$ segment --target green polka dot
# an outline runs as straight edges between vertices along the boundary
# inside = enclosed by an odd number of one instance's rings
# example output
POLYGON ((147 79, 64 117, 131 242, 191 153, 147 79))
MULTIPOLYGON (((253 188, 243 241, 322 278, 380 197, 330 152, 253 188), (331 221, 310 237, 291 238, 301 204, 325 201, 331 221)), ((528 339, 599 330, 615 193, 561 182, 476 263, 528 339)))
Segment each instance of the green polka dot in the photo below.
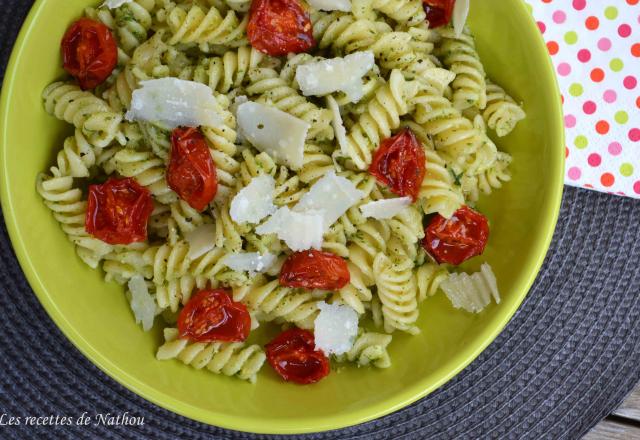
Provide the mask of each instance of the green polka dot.
POLYGON ((624 68, 624 64, 622 60, 618 58, 615 58, 611 60, 610 65, 611 70, 615 71, 613 72, 618 72, 622 70, 624 68))
POLYGON ((626 124, 628 121, 629 117, 627 112, 623 111, 618 111, 615 115, 615 120, 620 124, 626 124))
POLYGON ((578 40, 578 36, 576 32, 572 31, 569 31, 571 32, 567 32, 564 36, 564 39, 566 43, 571 45, 576 43, 578 40))
POLYGON ((585 136, 581 135, 580 135, 576 137, 574 143, 577 148, 582 149, 586 148, 588 145, 588 140, 585 136))
POLYGON ((605 17, 610 20, 613 20, 617 18, 618 16, 618 10, 617 8, 613 6, 610 6, 605 9, 605 17))
POLYGON ((582 95, 584 91, 582 85, 577 83, 575 83, 570 86, 569 91, 570 94, 575 97, 578 97, 582 95))
POLYGON ((634 170, 633 166, 629 163, 625 163, 620 166, 620 172, 623 176, 628 177, 632 175, 634 170))

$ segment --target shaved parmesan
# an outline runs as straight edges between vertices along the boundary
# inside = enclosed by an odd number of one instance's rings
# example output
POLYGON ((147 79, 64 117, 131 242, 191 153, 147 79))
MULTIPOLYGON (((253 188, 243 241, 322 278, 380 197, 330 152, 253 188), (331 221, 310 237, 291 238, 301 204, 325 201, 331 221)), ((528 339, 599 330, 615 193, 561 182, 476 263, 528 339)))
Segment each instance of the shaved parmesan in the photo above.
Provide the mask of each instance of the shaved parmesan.
POLYGON ((305 96, 322 96, 341 90, 353 104, 357 102, 364 96, 363 77, 375 64, 374 54, 368 50, 367 52, 356 52, 343 58, 336 58, 313 62, 299 66, 297 69, 295 78, 305 96))
POLYGON ((105 2, 100 6, 105 7, 106 7, 110 9, 114 9, 119 7, 126 3, 130 3, 134 0, 105 0, 105 2))
POLYGON ((145 121, 163 125, 170 129, 180 126, 188 126, 192 127, 203 126, 217 127, 223 125, 222 109, 208 86, 196 82, 183 80, 175 78, 163 78, 140 82, 141 88, 134 91, 132 95, 131 109, 124 115, 128 121, 145 121))
POLYGON ((413 202, 411 197, 403 197, 401 198, 387 199, 370 202, 359 207, 364 217, 371 217, 377 219, 390 219, 402 211, 413 202))
POLYGON ((215 233, 216 229, 214 224, 203 224, 192 231, 185 233, 185 239, 189 245, 188 257, 192 260, 196 259, 213 249, 215 246, 215 233))
POLYGON ((313 212, 321 214, 323 221, 323 228, 324 232, 328 231, 332 224, 336 222, 346 211, 364 197, 364 193, 356 188, 352 182, 345 178, 336 175, 334 171, 329 171, 322 178, 318 180, 293 208, 294 212, 313 212))
POLYGON ((332 123, 334 130, 335 135, 337 139, 341 149, 341 153, 346 156, 348 155, 348 146, 346 132, 340 112, 339 106, 337 102, 333 97, 329 95, 326 98, 329 110, 332 112, 332 123))
POLYGON ((464 29, 467 19, 469 13, 470 5, 470 0, 456 0, 452 15, 452 21, 455 33, 458 37, 461 35, 464 29))
POLYGON ((351 12, 351 0, 309 0, 309 4, 314 8, 319 10, 328 11, 332 11, 334 10, 346 12, 351 12))
POLYGON ((355 310, 346 305, 334 304, 326 304, 325 302, 317 304, 320 311, 314 322, 314 331, 315 347, 323 352, 327 355, 333 354, 338 355, 346 353, 352 348, 358 333, 358 315, 355 310))
POLYGON ((139 275, 135 275, 129 280, 128 285, 131 295, 130 305, 135 317, 137 323, 141 323, 144 331, 148 331, 152 328, 156 313, 156 303, 153 297, 149 294, 146 283, 143 277, 139 275))
POLYGON ((246 102, 238 106, 237 113, 237 119, 239 130, 244 138, 259 150, 267 153, 278 163, 297 169, 301 168, 303 164, 303 154, 305 141, 310 125, 304 121, 276 108, 253 102, 246 102))
POLYGON ((240 224, 245 223, 257 223, 269 215, 273 214, 276 208, 273 202, 275 191, 275 181, 273 177, 269 175, 261 175, 263 176, 254 177, 248 185, 236 194, 230 205, 230 215, 233 221, 240 224))
POLYGON ((322 215, 312 212, 295 212, 286 207, 282 207, 275 212, 265 223, 256 228, 256 233, 261 235, 268 234, 276 234, 278 238, 284 241, 288 247, 294 251, 299 251, 306 250, 311 248, 320 249, 323 241, 323 219, 322 215))
POLYGON ((235 271, 248 271, 252 277, 256 273, 263 273, 270 269, 273 266, 277 259, 275 255, 268 253, 262 255, 258 253, 247 253, 241 252, 226 255, 220 262, 235 271))

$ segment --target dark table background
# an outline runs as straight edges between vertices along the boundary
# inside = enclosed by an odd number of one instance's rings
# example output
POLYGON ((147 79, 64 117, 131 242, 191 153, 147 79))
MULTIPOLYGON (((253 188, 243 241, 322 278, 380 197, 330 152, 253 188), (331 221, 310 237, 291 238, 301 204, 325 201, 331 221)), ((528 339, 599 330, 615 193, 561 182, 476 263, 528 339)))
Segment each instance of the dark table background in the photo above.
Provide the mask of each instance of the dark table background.
MULTIPOLYGON (((505 330, 476 361, 441 389, 407 408, 376 421, 342 430, 289 438, 312 439, 403 439, 450 438, 578 439, 619 404, 640 378, 640 201, 567 188, 554 240, 540 275, 524 303, 505 330)), ((2 221, 0 235, 0 413, 15 416, 78 416, 82 413, 123 413, 144 418, 144 426, 112 426, 0 427, 0 438, 201 439, 262 439, 278 437, 234 432, 195 422, 162 409, 139 397, 113 381, 81 355, 56 327, 44 311, 27 283, 15 257, 2 221)), ((0 0, 0 70, 2 77, 15 37, 33 1, 29 0, 0 0)))

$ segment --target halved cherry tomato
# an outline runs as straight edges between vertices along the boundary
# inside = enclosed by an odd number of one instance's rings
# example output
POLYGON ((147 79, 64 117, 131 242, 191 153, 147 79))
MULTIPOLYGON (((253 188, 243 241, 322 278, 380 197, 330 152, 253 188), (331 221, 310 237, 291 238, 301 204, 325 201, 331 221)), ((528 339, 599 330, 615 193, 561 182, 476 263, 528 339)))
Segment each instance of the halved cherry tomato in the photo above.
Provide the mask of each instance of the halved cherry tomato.
POLYGON ((315 349, 314 335, 310 331, 296 328, 292 328, 283 332, 265 346, 268 362, 284 380, 302 384, 310 384, 318 381, 329 374, 330 367, 328 357, 321 351, 315 349))
POLYGON ((195 294, 187 303, 180 313, 177 322, 180 337, 199 342, 226 341, 243 341, 247 339, 251 326, 251 318, 245 305, 241 303, 232 301, 229 293, 223 289, 203 290, 195 294))
POLYGON ((76 79, 83 90, 92 89, 104 82, 111 74, 117 64, 117 45, 110 29, 100 22, 87 18, 82 18, 71 25, 63 37, 61 45, 64 69, 76 79))
POLYGON ((426 159, 422 145, 410 129, 405 129, 394 136, 384 140, 376 151, 369 169, 370 174, 374 175, 378 181, 388 186, 392 192, 399 195, 412 197, 413 201, 417 199, 425 173, 426 159))
POLYGON ((455 4, 455 0, 423 0, 423 7, 426 13, 430 28, 435 28, 447 25, 451 20, 452 15, 455 4))
POLYGON ((279 279, 281 285, 289 287, 311 289, 334 290, 340 289, 350 282, 350 274, 345 260, 329 252, 325 252, 313 250, 302 251, 294 253, 287 258, 282 267, 279 279))
POLYGON ((273 56, 283 56, 289 53, 299 53, 308 51, 316 45, 313 35, 311 22, 309 14, 298 0, 253 0, 249 13, 250 18, 247 28, 247 33, 250 44, 258 50, 273 56))
POLYGON ((217 174, 215 165, 204 137, 197 128, 187 127, 174 128, 171 138, 171 148, 169 165, 167 169, 167 182, 169 186, 173 190, 194 209, 201 211, 212 201, 217 192, 217 174))
POLYGON ((88 233, 109 244, 127 244, 147 240, 147 222, 154 208, 150 192, 145 188, 139 185, 134 178, 111 178, 102 185, 89 185, 88 203, 85 221, 85 228, 88 233))
POLYGON ((483 215, 466 206, 462 206, 449 220, 437 214, 431 221, 425 230, 425 236, 423 240, 423 247, 439 263, 448 263, 454 265, 458 265, 473 257, 483 253, 489 236, 489 227, 487 218, 483 215))

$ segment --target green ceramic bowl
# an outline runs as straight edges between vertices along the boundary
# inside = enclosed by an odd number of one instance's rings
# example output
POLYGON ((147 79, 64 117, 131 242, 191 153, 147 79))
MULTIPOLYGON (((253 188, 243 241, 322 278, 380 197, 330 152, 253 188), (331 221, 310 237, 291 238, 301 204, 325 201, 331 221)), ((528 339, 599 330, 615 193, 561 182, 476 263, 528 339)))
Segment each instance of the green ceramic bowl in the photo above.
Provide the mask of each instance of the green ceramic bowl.
MULTIPOLYGON (((563 181, 564 146, 560 95, 544 43, 524 3, 519 0, 473 0, 470 22, 489 75, 524 103, 529 118, 511 135, 498 143, 514 157, 514 180, 494 196, 480 202, 480 209, 491 219, 491 238, 484 258, 491 263, 497 275, 504 302, 477 315, 454 310, 442 294, 424 302, 419 324, 423 332, 415 337, 396 335, 390 349, 394 366, 386 370, 344 368, 314 386, 297 386, 283 382, 266 366, 255 385, 197 370, 175 361, 156 362, 154 352, 161 340, 161 329, 144 334, 134 321, 120 286, 103 282, 101 273, 84 266, 35 191, 36 174, 48 169, 70 128, 44 113, 40 96, 44 86, 63 75, 58 44, 67 26, 81 14, 82 8, 98 0, 40 0, 35 3, 16 44, 3 87, 0 130, 2 208, 14 248, 28 280, 50 316, 80 351, 110 376, 148 400, 180 414, 210 424, 238 430, 265 433, 299 433, 335 429, 368 421, 399 409, 437 389, 468 365, 501 331, 521 303, 538 272, 550 242, 559 210, 563 181)), ((481 261, 469 265, 475 270, 481 261)))

